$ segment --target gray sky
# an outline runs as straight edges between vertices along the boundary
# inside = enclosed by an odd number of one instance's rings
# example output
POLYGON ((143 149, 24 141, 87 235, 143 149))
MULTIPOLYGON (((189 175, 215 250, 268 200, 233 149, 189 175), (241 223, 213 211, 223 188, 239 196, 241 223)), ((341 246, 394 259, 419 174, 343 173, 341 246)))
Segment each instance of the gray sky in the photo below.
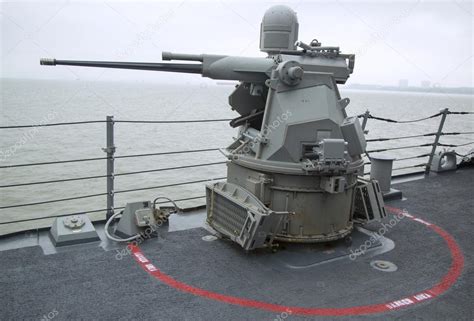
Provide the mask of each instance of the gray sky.
POLYGON ((311 1, 276 2, 260 1, 184 1, 170 2, 133 1, 50 1, 46 2, 18 1, 1 3, 1 77, 96 80, 121 80, 171 82, 203 81, 200 76, 143 71, 111 70, 58 66, 48 68, 39 66, 39 57, 51 57, 59 59, 140 61, 152 62, 161 60, 161 51, 258 56, 265 56, 258 50, 259 26, 263 13, 271 4, 287 4, 297 12, 300 25, 299 39, 308 43, 315 37, 325 45, 337 45, 346 53, 356 53, 355 71, 348 83, 364 83, 396 85, 399 79, 409 79, 411 85, 418 85, 424 80, 444 86, 473 86, 473 3, 469 1, 311 1))

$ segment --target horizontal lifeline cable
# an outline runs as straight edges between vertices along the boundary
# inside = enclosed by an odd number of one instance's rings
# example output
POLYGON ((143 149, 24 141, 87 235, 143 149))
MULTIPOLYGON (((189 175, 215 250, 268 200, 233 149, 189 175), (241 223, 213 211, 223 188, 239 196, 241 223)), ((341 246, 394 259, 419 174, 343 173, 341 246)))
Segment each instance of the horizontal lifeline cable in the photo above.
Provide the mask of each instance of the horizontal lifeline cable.
MULTIPOLYGON (((425 163, 421 164, 413 165, 401 167, 392 169, 393 171, 398 170, 413 168, 422 167, 426 166, 426 164, 425 163)), ((372 173, 370 172, 365 172, 364 175, 368 175, 372 173)), ((422 173, 424 172, 420 172, 418 173, 422 173)))
POLYGON ((18 125, 4 126, 0 126, 0 129, 15 129, 26 128, 47 127, 57 126, 70 125, 88 124, 97 123, 105 123, 108 121, 104 120, 94 120, 92 121, 87 121, 67 122, 56 123, 38 124, 18 125))
MULTIPOLYGON (((92 179, 105 178, 110 176, 108 175, 95 175, 97 176, 80 177, 74 178, 70 178, 54 180, 42 181, 23 183, 3 185, 0 185, 0 188, 6 188, 24 186, 44 184, 65 182, 83 180, 88 180, 92 179)), ((213 163, 209 163, 189 165, 180 166, 156 169, 138 171, 134 172, 128 172, 115 174, 114 176, 118 176, 138 174, 143 173, 158 172, 162 171, 182 169, 198 167, 216 165, 220 164, 224 164, 227 162, 215 162, 213 163)))
POLYGON ((202 120, 151 120, 114 120, 114 123, 140 123, 161 124, 172 124, 177 123, 175 124, 188 123, 200 123, 215 122, 219 122, 230 121, 233 119, 204 119, 202 120))
MULTIPOLYGON (((436 133, 427 133, 429 134, 424 134, 405 136, 396 137, 384 138, 380 138, 368 139, 365 141, 370 142, 383 141, 394 140, 405 139, 423 137, 435 136, 438 134, 436 133)), ((459 135, 470 134, 474 134, 474 132, 449 132, 445 133, 441 133, 440 136, 448 136, 459 135)))
POLYGON ((397 158, 393 161, 402 161, 412 159, 421 158, 426 157, 431 155, 428 153, 425 154, 423 154, 415 156, 401 158, 397 158))
MULTIPOLYGON (((356 116, 359 118, 367 117, 368 119, 372 119, 382 121, 394 123, 410 123, 422 121, 441 116, 444 112, 440 112, 430 116, 412 120, 396 120, 388 118, 379 117, 371 115, 370 112, 367 114, 361 114, 356 116)), ((447 114, 459 115, 463 115, 474 114, 474 112, 464 112, 466 111, 456 112, 448 111, 447 114)))
MULTIPOLYGON (((177 202, 191 200, 202 198, 205 198, 206 196, 207 195, 203 195, 199 196, 196 196, 184 198, 176 199, 172 200, 175 202, 177 202)), ((157 201, 156 204, 163 204, 170 203, 170 201, 169 200, 165 200, 163 201, 157 201)), ((124 209, 126 207, 114 207, 114 210, 124 209)), ((107 209, 103 209, 99 211, 107 211, 107 209)), ((72 215, 74 214, 70 214, 68 215, 72 215)))
POLYGON ((212 151, 218 151, 221 149, 219 148, 209 148, 205 149, 187 150, 176 151, 164 152, 150 153, 140 154, 124 155, 114 156, 115 159, 127 158, 140 157, 154 156, 167 155, 177 154, 188 153, 207 152, 212 151))
POLYGON ((163 185, 147 187, 137 188, 133 189, 114 191, 115 194, 132 192, 139 191, 155 189, 159 189, 163 188, 170 187, 185 185, 199 183, 207 182, 224 179, 227 177, 219 177, 217 178, 206 179, 200 180, 192 181, 177 183, 163 185))
MULTIPOLYGON (((53 161, 45 162, 33 163, 17 164, 0 166, 0 169, 5 168, 25 167, 30 166, 48 165, 79 162, 90 161, 105 160, 109 158, 105 157, 97 157, 95 158, 76 159, 70 160, 53 161)), ((214 151, 218 151, 220 148, 210 148, 206 149, 190 150, 176 151, 164 152, 141 154, 127 155, 115 156, 114 159, 124 158, 128 158, 149 156, 170 155, 174 154, 191 153, 203 152, 214 151)))
MULTIPOLYGON (((177 123, 175 124, 186 123, 195 123, 218 122, 230 121, 233 119, 229 118, 230 119, 224 118, 226 119, 219 119, 185 120, 113 120, 114 123, 145 123, 166 124, 170 124, 177 123)), ((24 128, 47 127, 57 126, 72 125, 88 124, 97 123, 107 123, 107 120, 91 120, 87 121, 65 122, 56 123, 36 124, 19 125, 1 126, 0 125, 0 129, 15 129, 24 128)), ((374 116, 369 113, 368 118, 383 121, 397 123, 408 123, 420 121, 440 116, 443 113, 438 113, 428 117, 412 120, 395 120, 387 118, 378 117, 374 116)), ((447 114, 461 115, 474 114, 474 112, 458 112, 448 111, 447 114)), ((365 114, 361 114, 356 116, 360 118, 365 117, 365 114)))
POLYGON ((474 151, 469 153, 464 155, 463 155, 456 152, 455 153, 457 156, 462 158, 469 157, 469 156, 474 157, 474 151))
POLYGON ((406 149, 410 148, 423 147, 433 146, 433 143, 425 143, 427 144, 414 145, 398 147, 388 148, 382 149, 368 150, 367 153, 381 152, 393 150, 406 149))
POLYGON ((377 117, 370 114, 368 116, 369 119, 371 119, 388 122, 395 123, 409 123, 418 122, 441 116, 442 114, 443 113, 438 113, 430 116, 412 120, 395 120, 387 118, 377 117))
POLYGON ((19 220, 12 221, 0 222, 0 225, 12 224, 33 221, 41 220, 46 219, 51 219, 55 218, 68 216, 73 215, 78 215, 88 213, 92 213, 105 211, 108 209, 100 209, 98 210, 94 210, 84 211, 72 213, 56 215, 40 217, 35 218, 31 218, 19 220))
POLYGON ((146 170, 136 171, 132 172, 118 173, 113 176, 118 176, 131 175, 144 173, 157 172, 171 170, 183 169, 207 166, 219 165, 220 164, 224 164, 227 162, 213 162, 211 163, 207 163, 191 165, 186 165, 174 167, 163 168, 146 170))
POLYGON ((395 168, 392 170, 399 170, 411 168, 422 167, 424 167, 428 164, 424 163, 422 163, 420 164, 407 166, 395 168))
POLYGON ((66 201, 89 198, 108 195, 107 194, 109 193, 99 193, 95 194, 92 194, 79 196, 66 198, 51 200, 37 202, 31 203, 26 203, 13 205, 5 206, 1 206, 0 209, 4 209, 21 207, 37 205, 47 204, 65 201, 66 201))
POLYGON ((452 144, 444 144, 440 143, 436 144, 439 146, 446 147, 460 147, 469 145, 474 144, 474 141, 472 141, 467 143, 461 144, 456 144, 458 145, 452 144))
POLYGON ((61 179, 45 181, 30 182, 26 183, 21 183, 4 185, 0 185, 0 188, 6 188, 24 186, 37 185, 41 184, 56 183, 73 181, 94 179, 103 178, 105 178, 109 176, 107 175, 99 175, 95 176, 81 177, 73 178, 61 179))
MULTIPOLYGON (((0 169, 7 168, 25 167, 32 166, 50 165, 68 163, 80 162, 89 161, 106 160, 108 157, 96 157, 94 158, 75 159, 69 160, 52 161, 44 162, 32 163, 18 164, 6 165, 0 166, 0 169)), ((122 155, 114 156, 115 159, 127 158, 142 157, 155 156, 168 155, 188 153, 193 153, 215 151, 219 151, 221 148, 209 148, 205 149, 189 150, 176 151, 164 152, 150 153, 140 154, 122 155)), ((460 132, 458 133, 444 133, 441 135, 474 134, 474 132, 460 132)), ((379 139, 367 140, 368 142, 377 141, 387 140, 390 138, 381 138, 379 139)), ((388 150, 392 149, 385 149, 383 150, 379 150, 367 151, 370 152, 376 152, 388 150)), ((449 145, 448 147, 458 147, 464 145, 449 145)), ((418 146, 412 146, 415 147, 422 147, 429 146, 425 144, 418 146)), ((410 148, 408 147, 403 147, 399 148, 391 148, 396 149, 410 148)), ((410 138, 415 137, 413 136, 404 136, 410 138)), ((427 136, 432 134, 424 134, 427 136)), ((438 144, 440 146, 444 146, 439 144, 438 144)), ((467 145, 471 143, 465 144, 467 145)))
POLYGON ((43 162, 33 163, 17 164, 0 166, 0 169, 5 168, 25 167, 29 166, 50 165, 56 164, 71 163, 78 162, 91 161, 104 160, 108 158, 106 157, 97 157, 95 158, 89 158, 79 159, 67 160, 55 161, 43 162))
MULTIPOLYGON (((145 123, 166 124, 170 124, 177 123, 175 124, 186 123, 195 123, 218 122, 230 121, 233 119, 205 119, 199 120, 200 119, 196 120, 137 120, 113 120, 114 123, 145 123)), ((25 128, 48 127, 70 125, 92 124, 94 123, 107 123, 107 120, 91 120, 89 121, 63 122, 57 123, 35 124, 20 125, 0 126, 0 129, 18 129, 25 128)))
POLYGON ((472 132, 453 132, 443 133, 439 134, 442 136, 447 135, 461 135, 470 134, 474 134, 474 131, 470 131, 472 132))
POLYGON ((433 136, 437 134, 435 133, 430 133, 428 134, 424 134, 405 136, 395 137, 385 138, 381 138, 367 139, 366 142, 371 142, 384 141, 393 140, 406 139, 413 138, 424 137, 433 136))
MULTIPOLYGON (((429 153, 425 153, 427 154, 423 154, 415 156, 406 157, 402 158, 397 158, 393 160, 395 161, 402 161, 412 159, 421 158, 426 157, 430 155, 429 153)), ((370 162, 365 162, 364 165, 369 165, 372 163, 370 162)))
POLYGON ((448 111, 447 114, 452 114, 463 115, 470 114, 474 114, 474 112, 467 112, 463 111, 459 112, 448 111))
MULTIPOLYGON (((53 218, 69 216, 74 215, 78 215, 88 213, 104 212, 108 210, 106 209, 98 209, 96 210, 90 210, 78 212, 64 214, 48 216, 40 217, 36 218, 32 218, 20 220, 4 222, 0 222, 0 225, 12 224, 25 222, 34 221, 45 219, 53 219, 53 218)), ((204 194, 203 196, 199 196, 184 198, 173 200, 176 202, 184 201, 202 198, 206 197, 204 194)), ((113 209, 116 210, 123 209, 126 207, 117 207, 113 209)), ((165 201, 161 202, 157 202, 157 204, 159 204, 168 203, 165 201)))

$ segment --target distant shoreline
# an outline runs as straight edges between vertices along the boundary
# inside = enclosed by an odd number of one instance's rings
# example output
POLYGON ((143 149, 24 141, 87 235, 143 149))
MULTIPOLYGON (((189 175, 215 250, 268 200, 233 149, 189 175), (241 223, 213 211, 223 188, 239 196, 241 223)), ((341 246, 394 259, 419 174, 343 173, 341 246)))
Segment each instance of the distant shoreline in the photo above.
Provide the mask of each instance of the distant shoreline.
POLYGON ((411 87, 385 86, 362 84, 351 84, 344 87, 344 89, 359 90, 387 91, 398 92, 404 92, 425 93, 456 94, 474 95, 474 87, 415 87, 411 87))

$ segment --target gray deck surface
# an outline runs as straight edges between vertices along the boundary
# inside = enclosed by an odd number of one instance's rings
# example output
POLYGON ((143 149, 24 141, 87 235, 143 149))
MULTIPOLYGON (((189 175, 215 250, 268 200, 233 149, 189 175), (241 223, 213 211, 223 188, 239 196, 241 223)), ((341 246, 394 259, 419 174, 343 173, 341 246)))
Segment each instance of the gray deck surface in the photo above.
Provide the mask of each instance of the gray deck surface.
MULTIPOLYGON (((396 188, 402 190, 407 200, 388 202, 389 206, 407 209, 411 214, 441 227, 453 236, 461 248, 465 259, 465 265, 461 277, 447 292, 432 300, 395 311, 370 315, 331 317, 290 315, 286 317, 278 313, 223 303, 181 292, 151 277, 129 254, 117 261, 115 250, 105 251, 97 246, 82 246, 52 255, 44 255, 43 250, 38 246, 0 252, 0 320, 39 320, 52 311, 53 320, 336 320, 473 320, 474 285, 473 196, 474 169, 464 169, 426 179, 398 184, 396 188)), ((352 261, 347 258, 306 268, 295 269, 290 266, 320 262, 321 246, 303 248, 299 258, 284 248, 275 254, 265 251, 246 253, 233 243, 220 240, 207 242, 200 239, 209 232, 201 228, 161 233, 158 239, 149 240, 141 245, 142 252, 159 269, 176 279, 194 286, 223 294, 278 304, 304 307, 337 308, 382 303, 405 297, 433 287, 447 271, 451 263, 449 251, 443 239, 426 226, 408 219, 403 219, 385 235, 395 242, 395 249, 371 258, 369 253, 352 261), (394 262, 398 267, 398 271, 391 273, 374 270, 368 263, 375 258, 394 262)), ((331 254, 334 248, 325 244, 325 253, 331 254)), ((378 223, 368 227, 374 230, 380 228, 378 223)))

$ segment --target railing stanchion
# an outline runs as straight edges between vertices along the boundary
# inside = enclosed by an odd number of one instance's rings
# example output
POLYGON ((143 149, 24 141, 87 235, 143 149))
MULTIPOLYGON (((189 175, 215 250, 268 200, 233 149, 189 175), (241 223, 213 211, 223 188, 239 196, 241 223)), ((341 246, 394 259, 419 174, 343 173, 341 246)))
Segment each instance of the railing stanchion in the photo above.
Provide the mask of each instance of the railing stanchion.
POLYGON ((429 155, 429 159, 425 167, 425 176, 429 176, 432 161, 436 152, 437 147, 441 136, 442 136, 442 132, 446 118, 449 113, 449 107, 444 109, 439 112, 442 114, 438 129, 436 133, 431 152, 429 155))
POLYGON ((370 115, 369 109, 368 111, 367 109, 363 115, 363 121, 361 126, 365 133, 365 131, 366 125, 369 117, 370 115))
POLYGON ((114 137, 114 123, 113 116, 107 116, 106 119, 107 120, 106 127, 106 148, 103 148, 107 155, 107 209, 106 218, 109 219, 114 213, 114 156, 115 152, 114 137))

